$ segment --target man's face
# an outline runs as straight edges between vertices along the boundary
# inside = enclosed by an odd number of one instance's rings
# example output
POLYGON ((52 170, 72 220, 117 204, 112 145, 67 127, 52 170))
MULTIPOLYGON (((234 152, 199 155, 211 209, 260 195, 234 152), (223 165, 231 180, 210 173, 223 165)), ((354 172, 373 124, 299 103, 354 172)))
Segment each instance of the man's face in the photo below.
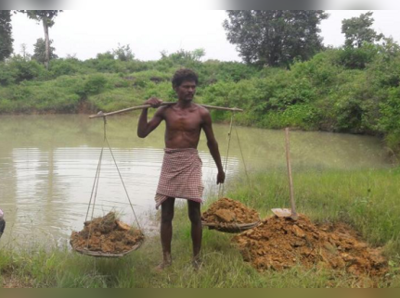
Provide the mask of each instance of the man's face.
POLYGON ((179 86, 174 88, 177 94, 179 100, 188 101, 192 101, 194 97, 196 89, 196 85, 195 81, 183 81, 183 83, 179 86))

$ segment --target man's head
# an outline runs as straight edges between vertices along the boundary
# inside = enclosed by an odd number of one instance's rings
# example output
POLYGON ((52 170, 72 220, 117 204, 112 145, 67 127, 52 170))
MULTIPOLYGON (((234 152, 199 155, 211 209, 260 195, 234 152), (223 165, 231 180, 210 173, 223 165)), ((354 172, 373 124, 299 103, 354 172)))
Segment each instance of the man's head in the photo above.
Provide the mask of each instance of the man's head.
POLYGON ((188 81, 195 82, 196 86, 198 83, 198 77, 196 73, 189 69, 183 68, 176 71, 172 79, 172 85, 174 89, 180 86, 184 81, 188 81))
POLYGON ((178 97, 178 100, 185 101, 189 101, 193 100, 193 99, 198 81, 198 77, 196 73, 189 69, 178 69, 180 70, 176 71, 172 80, 172 85, 178 97))

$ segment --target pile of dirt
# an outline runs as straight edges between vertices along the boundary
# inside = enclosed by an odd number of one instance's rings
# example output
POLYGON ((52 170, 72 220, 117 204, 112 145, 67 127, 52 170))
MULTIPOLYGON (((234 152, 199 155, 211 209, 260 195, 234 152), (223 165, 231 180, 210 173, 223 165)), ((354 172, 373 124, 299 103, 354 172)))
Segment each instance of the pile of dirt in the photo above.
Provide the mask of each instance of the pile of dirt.
POLYGON ((347 226, 343 224, 318 226, 314 224, 302 214, 297 221, 274 216, 265 220, 257 227, 236 236, 232 239, 238 246, 245 261, 249 262, 260 271, 271 269, 279 270, 299 264, 306 267, 316 266, 331 269, 341 269, 355 275, 383 276, 388 270, 388 265, 380 250, 368 247, 366 243, 360 241, 358 235, 347 226))
POLYGON ((140 231, 118 220, 114 212, 110 212, 106 216, 93 219, 93 220, 84 223, 84 229, 79 232, 73 232, 70 239, 70 243, 73 248, 78 251, 87 250, 94 252, 98 252, 112 254, 118 254, 128 252, 138 243, 143 240, 144 236, 140 231))
POLYGON ((247 207, 241 203, 237 201, 227 198, 222 198, 211 204, 209 209, 202 214, 202 221, 209 223, 229 223, 242 224, 251 223, 259 221, 259 215, 257 211, 253 209, 247 207))

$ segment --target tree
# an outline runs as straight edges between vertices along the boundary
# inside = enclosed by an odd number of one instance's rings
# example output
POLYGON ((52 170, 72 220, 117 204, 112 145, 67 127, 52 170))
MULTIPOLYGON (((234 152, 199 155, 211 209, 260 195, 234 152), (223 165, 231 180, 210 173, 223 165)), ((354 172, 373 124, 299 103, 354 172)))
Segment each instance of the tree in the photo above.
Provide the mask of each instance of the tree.
POLYGON ((374 20, 372 17, 373 13, 372 11, 362 14, 358 17, 354 17, 349 19, 344 19, 342 22, 342 33, 345 34, 345 47, 349 47, 353 48, 355 47, 360 48, 364 42, 371 43, 381 40, 384 36, 383 34, 379 34, 373 29, 371 27, 373 24, 374 20))
POLYGON ((130 45, 120 46, 122 45, 118 44, 118 48, 114 50, 113 48, 113 53, 118 60, 123 61, 130 61, 134 60, 134 55, 131 49, 130 50, 130 45))
POLYGON ((32 57, 31 56, 28 52, 27 49, 27 45, 24 43, 22 43, 21 46, 21 52, 23 59, 27 61, 28 60, 32 57))
POLYGON ((295 59, 307 60, 323 48, 322 39, 318 34, 321 31, 318 26, 322 20, 329 16, 322 10, 229 10, 228 13, 229 20, 224 21, 223 25, 227 33, 227 38, 232 44, 236 44, 240 55, 246 63, 253 63, 262 65, 279 66, 283 65, 287 66, 295 59))
POLYGON ((49 28, 51 28, 54 24, 54 18, 59 14, 57 13, 62 12, 62 10, 23 10, 19 12, 21 12, 26 13, 28 17, 42 23, 44 31, 45 39, 45 65, 48 70, 48 66, 50 59, 50 49, 49 28))
MULTIPOLYGON (((44 39, 43 38, 39 38, 34 46, 34 54, 31 59, 35 59, 37 61, 46 65, 47 58, 46 47, 46 43, 44 39)), ((52 42, 54 41, 50 40, 49 45, 50 43, 49 52, 49 58, 51 59, 55 59, 59 57, 55 54, 55 48, 51 46, 52 42)))
POLYGON ((11 11, 9 10, 0 10, 0 61, 3 61, 10 56, 13 51, 13 47, 12 45, 13 41, 12 36, 11 15, 11 11))

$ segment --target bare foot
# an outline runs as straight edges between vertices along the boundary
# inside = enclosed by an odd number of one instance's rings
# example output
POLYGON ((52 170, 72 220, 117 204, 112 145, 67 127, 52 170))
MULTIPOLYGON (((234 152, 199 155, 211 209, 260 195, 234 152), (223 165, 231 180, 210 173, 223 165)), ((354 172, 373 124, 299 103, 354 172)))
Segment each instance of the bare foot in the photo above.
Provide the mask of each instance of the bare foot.
POLYGON ((162 263, 155 267, 155 271, 157 272, 161 272, 165 269, 171 266, 172 265, 172 261, 170 260, 163 260, 162 263))
POLYGON ((195 271, 197 271, 201 269, 203 263, 201 259, 199 258, 194 258, 192 261, 192 265, 195 271))

